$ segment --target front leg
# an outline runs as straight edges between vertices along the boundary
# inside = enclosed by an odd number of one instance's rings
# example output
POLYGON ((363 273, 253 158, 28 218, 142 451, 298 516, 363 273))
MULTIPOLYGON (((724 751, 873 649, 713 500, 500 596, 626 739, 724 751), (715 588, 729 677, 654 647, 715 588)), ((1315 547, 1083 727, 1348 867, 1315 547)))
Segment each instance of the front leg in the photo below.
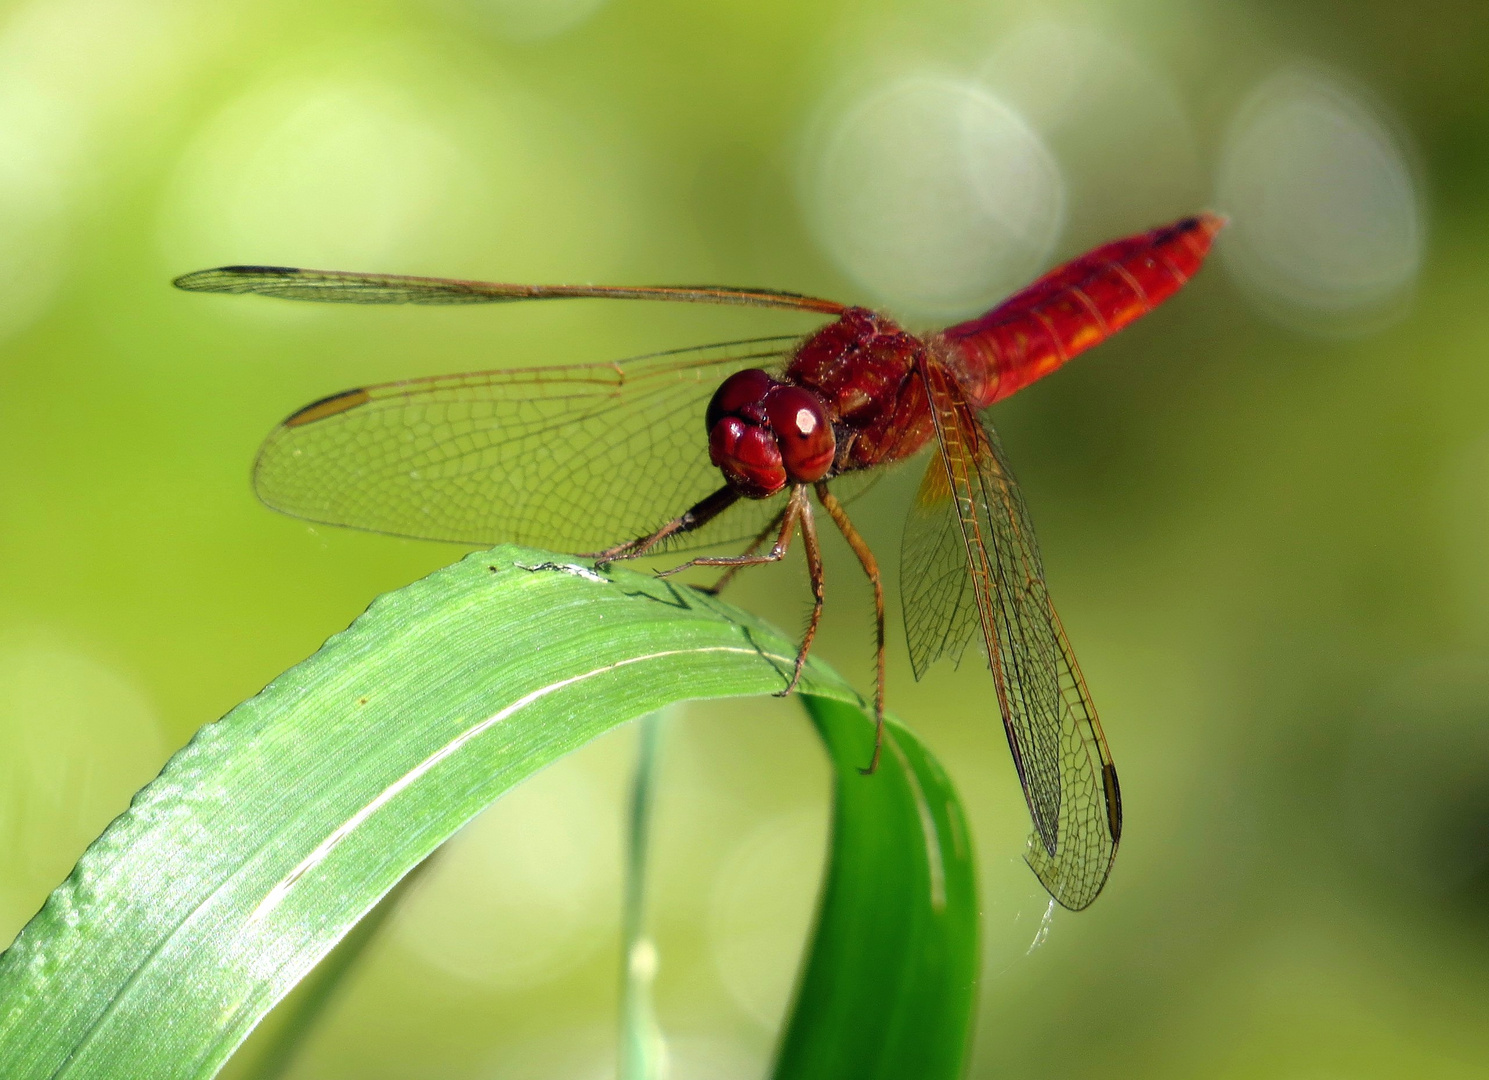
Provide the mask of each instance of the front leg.
POLYGON ((738 501, 741 495, 726 485, 697 503, 683 514, 673 519, 652 533, 598 552, 586 553, 584 557, 592 557, 598 567, 611 562, 641 557, 670 538, 695 530, 705 525, 738 501))
MULTIPOLYGON (((781 561, 787 555, 797 523, 801 524, 814 602, 812 612, 787 685, 777 696, 786 696, 796 689, 817 632, 824 605, 824 577, 820 549, 806 484, 794 484, 784 508, 741 555, 726 557, 699 557, 658 573, 657 577, 668 577, 694 567, 719 566, 728 568, 713 588, 701 590, 713 594, 743 567, 781 561), (770 551, 763 554, 752 553, 778 524, 777 539, 770 551)), ((596 554, 597 563, 638 557, 668 538, 697 528, 738 499, 737 495, 727 488, 698 504, 690 511, 653 534, 596 554)))
POLYGON ((718 566, 729 567, 733 571, 744 567, 780 561, 787 553, 796 524, 804 512, 810 513, 807 502, 807 490, 805 485, 794 485, 785 508, 777 520, 781 523, 777 539, 771 550, 764 554, 750 554, 748 548, 745 554, 728 557, 704 557, 696 558, 670 569, 658 572, 658 576, 667 577, 694 567, 705 566, 718 566))
MULTIPOLYGON (((743 551, 741 555, 751 555, 773 534, 777 532, 787 511, 784 507, 765 526, 743 551)), ((711 596, 718 596, 733 578, 743 567, 739 566, 731 566, 710 586, 693 586, 699 591, 711 596)))
POLYGON ((661 572, 658 576, 668 576, 696 566, 724 566, 729 568, 724 580, 743 567, 779 561, 786 555, 797 524, 801 525, 814 601, 812 612, 794 663, 793 672, 788 684, 776 696, 787 696, 796 689, 819 625, 824 605, 824 582, 820 549, 806 486, 800 483, 793 487, 786 506, 777 519, 781 523, 776 542, 768 553, 756 555, 748 552, 738 556, 697 558, 673 569, 661 572))

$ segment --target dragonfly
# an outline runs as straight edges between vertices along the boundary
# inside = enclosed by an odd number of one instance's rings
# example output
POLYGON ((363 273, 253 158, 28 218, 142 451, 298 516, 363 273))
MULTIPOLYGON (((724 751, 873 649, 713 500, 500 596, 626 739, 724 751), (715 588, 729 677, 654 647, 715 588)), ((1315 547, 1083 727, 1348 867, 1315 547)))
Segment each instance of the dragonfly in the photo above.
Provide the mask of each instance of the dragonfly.
POLYGON ((901 584, 904 629, 916 680, 940 657, 958 662, 975 636, 985 651, 1000 717, 1033 825, 1025 858, 1053 899, 1075 911, 1090 905, 1108 879, 1123 827, 1117 773, 1095 708, 1048 590, 1030 515, 987 410, 1154 309, 1197 273, 1226 219, 1202 213, 1100 246, 1043 276, 984 314, 933 333, 914 334, 875 310, 785 291, 715 286, 529 285, 269 266, 228 266, 186 274, 174 282, 184 290, 356 304, 469 304, 584 297, 754 306, 798 311, 831 319, 813 332, 675 350, 615 362, 482 371, 358 387, 322 398, 292 413, 265 439, 253 468, 254 487, 267 506, 305 519, 401 536, 484 545, 512 542, 592 555, 599 564, 664 552, 747 543, 736 555, 696 557, 664 573, 700 566, 724 568, 715 591, 743 567, 782 560, 799 532, 811 582, 812 608, 785 694, 797 685, 824 607, 824 573, 811 496, 843 535, 873 587, 876 617, 874 770, 882 747, 885 688, 885 602, 878 562, 843 507, 890 466, 933 448, 902 533, 901 584))

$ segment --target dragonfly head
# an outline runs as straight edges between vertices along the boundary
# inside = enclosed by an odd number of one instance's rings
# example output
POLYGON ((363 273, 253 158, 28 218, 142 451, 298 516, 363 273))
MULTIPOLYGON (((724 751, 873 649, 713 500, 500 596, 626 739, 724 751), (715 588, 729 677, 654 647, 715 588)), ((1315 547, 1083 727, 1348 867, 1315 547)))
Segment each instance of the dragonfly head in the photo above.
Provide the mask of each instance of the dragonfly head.
POLYGON ((711 460, 723 472, 730 485, 748 498, 766 498, 781 490, 787 483, 812 483, 825 477, 833 464, 836 446, 832 425, 818 395, 799 387, 783 383, 759 369, 747 369, 728 377, 715 393, 706 414, 711 460))

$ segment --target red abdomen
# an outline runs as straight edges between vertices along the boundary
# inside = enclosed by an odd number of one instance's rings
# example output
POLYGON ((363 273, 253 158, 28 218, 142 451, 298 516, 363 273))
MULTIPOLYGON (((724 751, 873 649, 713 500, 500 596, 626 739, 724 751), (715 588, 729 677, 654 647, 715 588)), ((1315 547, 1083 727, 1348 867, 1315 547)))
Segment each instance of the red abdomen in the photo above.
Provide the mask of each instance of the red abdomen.
POLYGON ((1226 219, 1214 214, 1200 214, 1148 232, 1108 243, 1054 270, 983 316, 947 329, 941 336, 964 392, 975 407, 986 407, 1049 373, 1080 352, 1097 344, 1173 295, 1198 270, 1226 219))

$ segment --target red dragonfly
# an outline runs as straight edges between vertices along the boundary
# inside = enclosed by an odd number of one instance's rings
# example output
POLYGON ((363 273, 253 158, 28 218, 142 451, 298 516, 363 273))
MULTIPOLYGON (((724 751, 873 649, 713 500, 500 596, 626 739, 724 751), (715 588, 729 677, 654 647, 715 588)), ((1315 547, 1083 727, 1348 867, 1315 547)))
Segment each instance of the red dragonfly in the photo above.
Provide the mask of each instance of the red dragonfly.
POLYGON ((876 561, 839 501, 934 441, 935 447, 905 528, 901 557, 904 622, 916 679, 941 655, 957 659, 980 628, 1009 745, 1033 822, 1026 858, 1053 898, 1072 910, 1088 906, 1107 880, 1123 824, 1116 772, 1089 693, 1050 599, 1030 518, 986 409, 1152 310, 1197 272, 1225 219, 1203 213, 1098 248, 1060 267, 979 318, 919 337, 874 311, 787 292, 707 286, 627 287, 522 285, 262 266, 231 266, 188 274, 174 282, 183 289, 345 303, 460 304, 574 297, 660 300, 783 308, 828 315, 834 320, 806 337, 774 337, 667 352, 619 362, 469 373, 367 386, 320 399, 292 414, 266 439, 254 467, 255 490, 268 506, 302 518, 403 536, 485 545, 507 541, 593 554, 600 562, 750 539, 742 554, 684 563, 728 568, 716 588, 740 567, 783 558, 797 530, 802 535, 815 603, 786 693, 799 677, 823 609, 823 576, 810 492, 844 535, 873 585, 877 618, 876 718, 880 729, 869 772, 878 761, 884 701, 884 599, 876 561))

